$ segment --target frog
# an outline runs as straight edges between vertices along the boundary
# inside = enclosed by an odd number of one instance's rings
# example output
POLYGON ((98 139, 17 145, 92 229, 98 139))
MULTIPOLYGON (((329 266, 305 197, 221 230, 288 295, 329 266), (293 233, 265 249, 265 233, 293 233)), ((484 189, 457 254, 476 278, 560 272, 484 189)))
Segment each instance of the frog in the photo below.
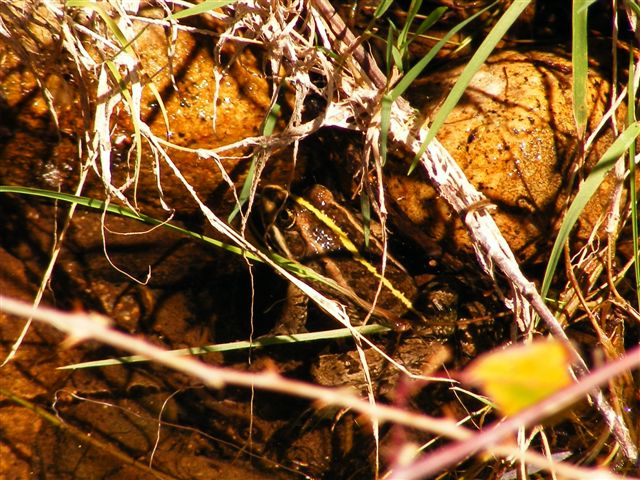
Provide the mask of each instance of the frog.
MULTIPOLYGON (((387 253, 384 273, 381 268, 384 248, 381 238, 382 226, 373 220, 369 222, 369 236, 365 234, 364 224, 357 212, 345 207, 327 187, 318 184, 312 186, 301 196, 297 196, 276 185, 267 185, 262 190, 259 203, 261 228, 265 243, 274 251, 290 260, 300 263, 332 281, 333 288, 322 282, 311 282, 322 292, 346 304, 351 318, 361 320, 370 315, 384 325, 398 331, 407 331, 412 325, 404 318, 409 312, 414 316, 421 317, 413 305, 413 299, 417 297, 418 289, 414 280, 401 263, 387 253)), ((290 291, 286 301, 284 317, 274 329, 274 333, 291 333, 305 331, 306 316, 306 295, 290 291)))
MULTIPOLYGON (((355 350, 350 350, 342 353, 321 353, 311 366, 310 373, 315 383, 327 387, 345 387, 362 396, 366 396, 367 379, 364 372, 359 352, 355 350)), ((394 348, 386 349, 387 353, 414 375, 430 375, 441 367, 452 355, 451 349, 444 342, 419 336, 412 336, 405 339, 394 348)), ((386 396, 393 392, 397 387, 401 372, 371 348, 367 346, 364 350, 369 371, 369 376, 373 381, 376 387, 376 393, 386 396)))

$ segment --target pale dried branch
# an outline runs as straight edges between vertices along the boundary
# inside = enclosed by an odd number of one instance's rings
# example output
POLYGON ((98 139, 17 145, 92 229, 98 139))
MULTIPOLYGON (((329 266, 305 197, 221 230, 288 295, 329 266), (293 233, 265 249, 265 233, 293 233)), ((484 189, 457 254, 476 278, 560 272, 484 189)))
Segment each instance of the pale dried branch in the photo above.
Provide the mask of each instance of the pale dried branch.
MULTIPOLYGON (((513 293, 513 298, 506 301, 507 308, 513 309, 520 305, 530 305, 520 310, 518 318, 522 328, 527 328, 531 321, 531 311, 535 311, 545 323, 553 335, 564 343, 572 354, 577 376, 582 377, 589 373, 586 363, 571 343, 563 329, 547 306, 534 285, 523 274, 511 250, 487 209, 475 207, 485 204, 486 199, 469 181, 454 159, 435 138, 428 146, 420 161, 435 188, 461 218, 471 236, 478 261, 485 272, 492 277, 496 269, 507 278, 513 293)), ((389 135, 391 140, 414 154, 418 153, 427 135, 427 128, 414 125, 415 114, 409 103, 400 98, 393 104, 389 135)), ((611 429, 628 459, 634 463, 638 457, 638 451, 623 420, 610 405, 600 390, 591 393, 598 409, 611 429)), ((369 128, 380 128, 377 120, 380 81, 373 81, 368 85, 361 85, 344 96, 351 105, 350 110, 358 113, 355 118, 366 118, 368 112, 370 123, 369 128)), ((348 46, 352 46, 353 42, 346 26, 326 0, 315 0, 313 5, 320 9, 331 27, 335 47, 339 52, 344 39, 348 39, 348 46)), ((379 78, 377 66, 366 57, 362 68, 372 80, 379 78)))
MULTIPOLYGON (((285 378, 274 371, 255 373, 210 366, 192 357, 178 356, 152 344, 111 328, 111 320, 99 314, 67 313, 44 307, 35 308, 29 304, 0 295, 0 310, 13 315, 28 317, 51 326, 67 334, 69 338, 65 343, 69 345, 82 341, 93 340, 145 357, 175 370, 196 377, 209 387, 216 388, 232 385, 261 389, 310 399, 324 405, 335 405, 355 410, 381 422, 391 422, 458 440, 437 457, 431 457, 428 465, 432 472, 452 463, 477 450, 485 450, 496 455, 519 458, 537 467, 554 471, 568 478, 581 479, 622 479, 613 473, 573 466, 551 461, 542 455, 522 451, 515 445, 496 445, 500 440, 511 437, 521 425, 532 425, 608 381, 615 376, 640 366, 640 347, 631 350, 626 356, 599 369, 583 379, 534 406, 485 431, 475 434, 449 420, 438 419, 411 412, 406 409, 371 403, 347 393, 342 389, 326 388, 285 378)), ((395 470, 395 478, 417 478, 403 475, 408 470, 395 470)), ((422 476, 428 470, 421 470, 422 476)))

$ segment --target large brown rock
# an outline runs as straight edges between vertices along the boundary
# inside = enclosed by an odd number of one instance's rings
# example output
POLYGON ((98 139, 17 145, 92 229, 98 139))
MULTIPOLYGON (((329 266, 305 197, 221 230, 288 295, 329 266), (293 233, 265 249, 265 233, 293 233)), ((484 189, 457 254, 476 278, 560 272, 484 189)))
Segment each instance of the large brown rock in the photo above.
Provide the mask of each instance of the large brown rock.
MULTIPOLYGON (((579 169, 578 176, 584 176, 611 143, 613 136, 610 128, 606 127, 586 155, 584 166, 580 167, 579 141, 572 110, 572 69, 570 61, 558 54, 536 51, 524 52, 504 51, 492 55, 474 77, 459 102, 447 118, 437 137, 460 165, 471 182, 498 207, 494 217, 503 234, 520 259, 529 259, 540 254, 546 255, 545 249, 553 239, 561 211, 574 184, 572 175, 579 169)), ((406 180, 399 175, 392 175, 388 184, 390 192, 407 215, 438 239, 452 241, 454 249, 471 252, 470 241, 460 221, 420 176, 406 180)), ((411 99, 429 122, 436 113, 463 69, 464 65, 432 74, 413 90, 411 99)), ((590 114, 586 136, 594 129, 606 110, 610 84, 593 70, 589 77, 587 103, 590 114)), ((581 219, 578 234, 581 239, 587 236, 598 218, 605 211, 611 184, 607 182, 590 203, 581 219)))

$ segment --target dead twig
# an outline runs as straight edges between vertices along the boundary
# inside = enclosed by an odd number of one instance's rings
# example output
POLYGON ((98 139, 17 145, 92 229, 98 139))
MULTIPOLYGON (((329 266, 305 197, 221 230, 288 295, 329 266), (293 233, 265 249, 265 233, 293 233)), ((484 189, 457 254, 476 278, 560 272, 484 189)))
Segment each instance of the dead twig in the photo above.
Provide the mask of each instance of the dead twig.
MULTIPOLYGON (((496 269, 506 277, 512 289, 513 298, 506 301, 507 307, 513 310, 518 305, 527 304, 545 323, 554 337, 562 341, 572 353, 575 373, 578 379, 590 374, 586 363, 572 345, 562 327, 547 306, 532 282, 523 275, 513 254, 490 214, 484 209, 472 209, 474 205, 487 199, 468 180, 459 166, 442 145, 434 138, 420 159, 421 163, 437 191, 461 217, 473 241, 478 261, 485 272, 493 278, 496 269)), ((380 128, 374 112, 379 112, 379 90, 387 83, 381 80, 382 73, 371 57, 358 44, 353 51, 353 58, 362 60, 361 67, 371 81, 371 85, 361 86, 355 91, 347 92, 352 102, 351 109, 360 112, 360 119, 369 112, 370 128, 380 128)), ((389 136, 391 140, 414 154, 419 152, 427 133, 424 128, 418 130, 417 137, 413 132, 413 108, 400 97, 392 107, 389 136)), ((594 390, 590 395, 621 447, 627 459, 635 463, 638 458, 638 451, 623 420, 613 409, 600 390, 594 390)), ((327 0, 314 0, 313 5, 329 24, 335 48, 339 53, 345 50, 344 41, 347 49, 355 43, 355 38, 327 0)), ((529 310, 521 308, 519 320, 524 327, 530 324, 529 310)))
POLYGON ((0 295, 0 310, 13 315, 28 317, 56 328, 69 336, 65 344, 70 345, 80 341, 93 340, 136 354, 144 356, 160 364, 192 376, 211 388, 223 388, 226 384, 267 390, 314 400, 322 404, 340 406, 357 411, 381 422, 390 422, 448 437, 458 441, 430 456, 429 462, 415 463, 412 476, 405 476, 398 469, 394 474, 396 478, 417 478, 414 473, 419 472, 421 476, 437 471, 480 449, 505 457, 514 456, 534 466, 556 472, 566 478, 581 479, 622 479, 613 473, 567 465, 528 451, 522 452, 514 444, 497 445, 498 442, 514 434, 521 425, 532 425, 581 397, 591 390, 626 371, 640 366, 640 346, 633 349, 625 356, 600 368, 578 383, 573 384, 541 402, 480 433, 474 434, 450 420, 433 418, 401 408, 371 403, 339 389, 322 387, 295 380, 286 379, 274 371, 248 372, 208 365, 192 357, 179 356, 147 342, 111 328, 109 319, 97 314, 67 313, 48 308, 38 307, 0 295))

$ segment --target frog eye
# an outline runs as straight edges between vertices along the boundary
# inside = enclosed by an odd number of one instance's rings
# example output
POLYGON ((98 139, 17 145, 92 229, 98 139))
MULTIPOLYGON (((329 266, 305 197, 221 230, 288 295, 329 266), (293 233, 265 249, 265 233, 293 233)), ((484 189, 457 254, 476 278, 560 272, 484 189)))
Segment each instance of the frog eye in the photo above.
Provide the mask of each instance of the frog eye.
POLYGON ((276 224, 278 228, 285 229, 290 229, 294 226, 295 222, 295 214, 291 208, 282 208, 278 213, 276 220, 276 224))

